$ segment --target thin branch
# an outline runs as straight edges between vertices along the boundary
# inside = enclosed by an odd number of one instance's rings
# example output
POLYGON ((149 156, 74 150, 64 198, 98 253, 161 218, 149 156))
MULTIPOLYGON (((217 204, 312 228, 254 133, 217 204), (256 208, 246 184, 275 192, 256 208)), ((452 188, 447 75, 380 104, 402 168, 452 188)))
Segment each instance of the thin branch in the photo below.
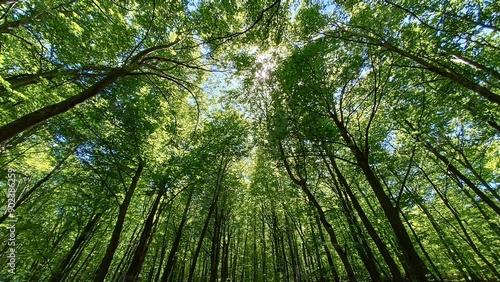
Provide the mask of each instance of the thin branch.
POLYGON ((144 36, 135 47, 134 47, 126 58, 124 62, 128 62, 137 49, 140 48, 146 39, 149 35, 151 31, 155 17, 156 5, 156 0, 153 1, 152 15, 148 28, 144 36))

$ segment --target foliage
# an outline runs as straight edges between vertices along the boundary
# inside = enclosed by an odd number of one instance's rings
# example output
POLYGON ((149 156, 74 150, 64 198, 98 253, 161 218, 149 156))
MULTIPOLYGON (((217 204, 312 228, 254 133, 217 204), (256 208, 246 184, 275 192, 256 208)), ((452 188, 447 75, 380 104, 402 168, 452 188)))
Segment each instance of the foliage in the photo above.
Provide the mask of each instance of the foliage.
POLYGON ((0 218, 3 263, 0 267, 1 281, 441 281, 493 281, 500 278, 500 194, 499 189, 500 145, 499 4, 494 1, 412 1, 408 0, 346 1, 87 1, 3 0, 0 12, 0 188, 7 194, 0 202, 7 210, 0 218), (15 206, 7 197, 15 184, 15 206), (6 264, 10 254, 15 253, 15 264, 6 264))

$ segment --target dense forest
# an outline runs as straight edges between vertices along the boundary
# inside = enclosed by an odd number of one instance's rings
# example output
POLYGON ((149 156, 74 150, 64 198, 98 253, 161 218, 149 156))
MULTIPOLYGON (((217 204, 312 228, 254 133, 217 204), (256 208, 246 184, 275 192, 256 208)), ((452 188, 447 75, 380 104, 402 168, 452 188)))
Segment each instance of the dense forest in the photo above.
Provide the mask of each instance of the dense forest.
POLYGON ((277 281, 294 282, 353 281, 500 281, 500 2, 489 0, 384 0, 298 1, 279 0, 217 1, 181 0, 0 0, 0 203, 1 281, 277 281))

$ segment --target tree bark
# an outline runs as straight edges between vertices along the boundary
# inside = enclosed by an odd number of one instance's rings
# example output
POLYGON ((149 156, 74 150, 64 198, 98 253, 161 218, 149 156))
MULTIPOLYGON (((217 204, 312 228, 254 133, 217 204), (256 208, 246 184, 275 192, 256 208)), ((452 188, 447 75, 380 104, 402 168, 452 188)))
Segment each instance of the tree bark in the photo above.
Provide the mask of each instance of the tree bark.
POLYGON ((327 244, 322 230, 322 226, 319 217, 317 213, 314 214, 316 215, 314 215, 321 241, 323 245, 325 253, 327 257, 328 264, 332 273, 333 281, 338 282, 340 281, 340 278, 338 274, 332 257, 331 252, 327 244))
POLYGON ((286 160, 284 151, 280 141, 279 147, 280 153, 285 166, 286 171, 293 182, 300 186, 302 190, 306 195, 308 199, 315 208, 319 216, 320 220, 328 234, 331 242, 333 246, 340 258, 343 264, 348 276, 349 281, 357 281, 354 271, 348 259, 347 254, 340 245, 338 241, 337 237, 331 225, 328 221, 322 207, 317 201, 307 186, 305 179, 302 179, 302 177, 296 178, 293 173, 287 160, 286 160))
POLYGON ((487 195, 481 191, 481 189, 474 184, 470 179, 463 174, 443 155, 436 150, 433 146, 426 142, 425 146, 430 152, 446 166, 448 170, 458 177, 461 180, 484 201, 485 205, 486 204, 492 209, 500 216, 500 207, 491 199, 487 195))
POLYGON ((145 222, 138 245, 136 249, 132 260, 126 273, 125 281, 137 281, 140 273, 147 253, 149 248, 149 244, 154 224, 154 219, 157 213, 158 207, 163 194, 159 192, 155 199, 152 206, 151 210, 145 222))
POLYGON ((0 127, 0 143, 9 139, 29 128, 50 118, 68 111, 78 105, 95 96, 100 92, 123 76, 127 75, 127 71, 123 69, 118 69, 112 71, 104 78, 96 83, 92 86, 76 95, 54 104, 47 106, 25 115, 11 122, 0 127))
POLYGON ((69 252, 68 252, 52 275, 49 279, 50 282, 57 282, 62 281, 66 274, 71 270, 69 267, 70 263, 73 259, 78 250, 82 247, 91 235, 91 234, 99 220, 102 214, 103 213, 98 213, 94 215, 88 222, 81 234, 78 236, 69 252))
POLYGON ((403 254, 404 260, 403 264, 409 278, 419 281, 427 281, 426 274, 429 272, 424 263, 414 248, 411 238, 407 232, 399 215, 399 211, 393 206, 389 197, 385 192, 383 187, 380 181, 375 174, 370 166, 368 159, 368 151, 364 152, 353 142, 345 126, 334 113, 330 112, 330 117, 336 125, 340 132, 343 139, 347 146, 354 156, 357 164, 362 170, 366 179, 368 182, 393 230, 399 246, 403 254))
POLYGON ((187 282, 192 282, 193 280, 197 262, 205 236, 209 226, 210 221, 214 212, 216 204, 217 204, 218 195, 217 191, 216 191, 214 196, 210 207, 203 227, 192 259, 188 278, 187 282))
POLYGON ((133 194, 136 188, 144 167, 141 161, 140 162, 131 183, 129 188, 122 203, 119 208, 119 212, 117 220, 109 243, 104 256, 96 272, 96 275, 93 282, 100 282, 104 281, 112 261, 115 252, 118 246, 125 219, 126 214, 133 194))
MULTIPOLYGON (((45 183, 60 169, 63 164, 73 153, 73 151, 72 151, 66 155, 47 175, 38 181, 34 186, 20 196, 17 200, 14 206, 14 210, 15 209, 22 205, 35 191, 45 183)), ((0 218, 0 224, 7 219, 7 218, 9 214, 8 213, 4 213, 0 218)))
POLYGON ((191 191, 189 195, 185 206, 183 212, 181 220, 179 224, 174 241, 172 244, 171 248, 164 271, 163 275, 160 281, 165 282, 169 281, 174 264, 174 259, 177 253, 180 243, 182 237, 182 233, 186 222, 189 209, 191 202, 193 191, 191 191))
MULTIPOLYGON (((353 206, 370 236, 371 237, 388 266, 394 281, 403 281, 404 279, 396 263, 392 257, 385 243, 383 242, 368 218, 357 198, 354 194, 349 184, 337 165, 337 164, 333 155, 329 154, 329 158, 331 166, 334 170, 329 172, 333 178, 336 175, 340 183, 344 188, 353 206)), ((327 164, 327 168, 330 170, 331 168, 327 164)))

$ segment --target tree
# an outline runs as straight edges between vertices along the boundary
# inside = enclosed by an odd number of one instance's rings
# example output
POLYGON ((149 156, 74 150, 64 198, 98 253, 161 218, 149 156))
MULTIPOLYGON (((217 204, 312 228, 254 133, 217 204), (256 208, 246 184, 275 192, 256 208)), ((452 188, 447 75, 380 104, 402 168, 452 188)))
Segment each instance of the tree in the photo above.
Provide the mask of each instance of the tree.
POLYGON ((154 1, 83 1, 0 0, 0 187, 8 195, 0 200, 6 211, 0 217, 3 239, 0 254, 10 261, 0 266, 0 281, 286 281, 313 282, 336 281, 491 281, 500 279, 500 245, 499 138, 499 5, 495 2, 382 0, 378 1, 154 1))

